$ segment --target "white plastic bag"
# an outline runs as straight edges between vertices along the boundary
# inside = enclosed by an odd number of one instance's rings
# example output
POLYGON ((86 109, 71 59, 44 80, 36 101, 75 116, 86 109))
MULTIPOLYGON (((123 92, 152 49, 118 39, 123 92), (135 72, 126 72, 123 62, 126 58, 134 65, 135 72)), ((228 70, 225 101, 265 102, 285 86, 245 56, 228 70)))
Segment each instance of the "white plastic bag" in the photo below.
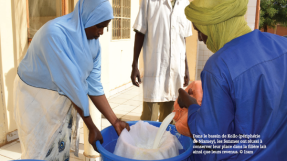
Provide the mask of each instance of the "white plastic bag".
POLYGON ((115 149, 114 154, 123 157, 132 159, 147 160, 157 160, 170 158, 179 155, 179 149, 183 149, 181 144, 175 136, 168 131, 165 132, 160 142, 160 145, 158 149, 152 149, 155 137, 159 128, 149 124, 148 122, 139 121, 134 125, 130 127, 129 133, 126 129, 122 131, 121 135, 118 139, 115 149))

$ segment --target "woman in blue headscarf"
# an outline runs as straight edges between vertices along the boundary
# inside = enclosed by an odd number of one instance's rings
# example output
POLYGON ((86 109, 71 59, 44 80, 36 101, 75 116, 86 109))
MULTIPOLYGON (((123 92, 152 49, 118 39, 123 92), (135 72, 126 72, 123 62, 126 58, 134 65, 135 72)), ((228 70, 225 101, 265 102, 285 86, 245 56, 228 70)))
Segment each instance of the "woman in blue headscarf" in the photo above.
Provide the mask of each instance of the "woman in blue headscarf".
MULTIPOLYGON (((103 34, 103 29, 107 27, 113 16, 112 8, 108 0, 79 0, 73 12, 69 14, 55 19, 48 22, 36 33, 24 58, 21 62, 18 68, 18 76, 15 81, 15 118, 18 129, 22 152, 22 159, 69 160, 70 143, 75 137, 78 131, 72 133, 72 129, 77 129, 73 123, 77 123, 77 112, 82 118, 89 130, 89 141, 96 151, 95 141, 103 141, 101 134, 93 122, 89 112, 89 97, 98 110, 110 121, 119 135, 124 128, 130 129, 128 124, 119 120, 112 110, 105 96, 101 82, 101 49, 98 38, 103 34)), ((76 142, 71 145, 78 145, 76 142)))

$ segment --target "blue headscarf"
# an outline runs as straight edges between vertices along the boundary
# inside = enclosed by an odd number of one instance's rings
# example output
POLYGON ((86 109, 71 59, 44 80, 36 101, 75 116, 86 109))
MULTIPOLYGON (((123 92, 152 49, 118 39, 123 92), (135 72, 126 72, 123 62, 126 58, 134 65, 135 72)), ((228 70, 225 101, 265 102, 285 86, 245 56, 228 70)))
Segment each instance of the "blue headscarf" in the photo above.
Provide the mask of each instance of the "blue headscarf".
POLYGON ((43 26, 39 30, 35 35, 25 56, 18 68, 18 75, 28 85, 35 87, 48 89, 56 91, 60 94, 67 96, 68 98, 83 110, 85 116, 89 116, 89 103, 87 95, 99 96, 104 94, 103 88, 101 82, 101 49, 98 39, 88 40, 84 29, 108 20, 113 19, 113 10, 108 0, 79 0, 73 12, 67 15, 55 19, 48 22, 43 26))

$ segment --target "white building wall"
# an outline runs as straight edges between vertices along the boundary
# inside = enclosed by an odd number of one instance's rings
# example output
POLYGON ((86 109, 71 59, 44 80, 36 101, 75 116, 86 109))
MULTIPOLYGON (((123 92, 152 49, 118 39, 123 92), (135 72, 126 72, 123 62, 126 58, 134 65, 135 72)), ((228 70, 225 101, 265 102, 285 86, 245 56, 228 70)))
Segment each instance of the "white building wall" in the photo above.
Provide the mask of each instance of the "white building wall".
MULTIPOLYGON (((137 0, 131 0, 131 24, 130 29, 131 27, 130 33, 131 37, 130 39, 122 40, 112 40, 112 23, 111 23, 109 28, 110 32, 110 40, 109 44, 110 48, 109 55, 109 69, 110 89, 110 95, 112 95, 129 87, 132 86, 131 80, 130 77, 132 68, 133 54, 134 42, 134 38, 135 34, 132 28, 134 22, 138 13, 139 7, 139 1, 137 0)), ((140 59, 139 62, 140 64, 140 59)))
POLYGON ((248 7, 248 9, 246 13, 245 18, 247 22, 247 23, 252 30, 255 28, 255 22, 256 14, 256 10, 257 0, 249 0, 248 7))
MULTIPOLYGON (((101 51, 101 58, 102 56, 101 65, 101 77, 102 83, 105 93, 106 97, 109 97, 109 92, 110 88, 109 86, 110 82, 109 75, 109 61, 110 43, 110 36, 111 34, 110 29, 108 33, 106 27, 104 30, 104 34, 100 37, 101 51)), ((109 25, 109 30, 111 27, 111 22, 109 25)))
MULTIPOLYGON (((213 54, 207 47, 203 42, 198 42, 197 62, 196 73, 196 80, 200 80, 200 74, 202 71, 207 61, 212 54, 213 56, 213 54)), ((255 26, 256 9, 257 1, 255 0, 249 0, 248 7, 248 9, 246 13, 245 18, 249 27, 253 30, 255 26)))
POLYGON ((207 61, 212 54, 213 56, 213 52, 210 51, 207 47, 202 41, 198 41, 198 46, 197 59, 196 76, 196 80, 200 80, 200 75, 207 61))

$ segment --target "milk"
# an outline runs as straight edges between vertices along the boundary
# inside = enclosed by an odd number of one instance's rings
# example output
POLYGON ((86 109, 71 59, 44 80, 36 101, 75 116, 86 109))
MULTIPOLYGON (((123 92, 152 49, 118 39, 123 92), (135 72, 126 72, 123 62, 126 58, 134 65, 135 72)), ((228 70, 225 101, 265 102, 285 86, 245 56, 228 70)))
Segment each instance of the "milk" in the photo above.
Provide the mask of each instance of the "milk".
POLYGON ((172 121, 175 115, 175 112, 173 112, 167 116, 163 121, 156 135, 155 140, 153 145, 153 149, 157 149, 159 146, 159 144, 163 135, 171 121, 172 121))

